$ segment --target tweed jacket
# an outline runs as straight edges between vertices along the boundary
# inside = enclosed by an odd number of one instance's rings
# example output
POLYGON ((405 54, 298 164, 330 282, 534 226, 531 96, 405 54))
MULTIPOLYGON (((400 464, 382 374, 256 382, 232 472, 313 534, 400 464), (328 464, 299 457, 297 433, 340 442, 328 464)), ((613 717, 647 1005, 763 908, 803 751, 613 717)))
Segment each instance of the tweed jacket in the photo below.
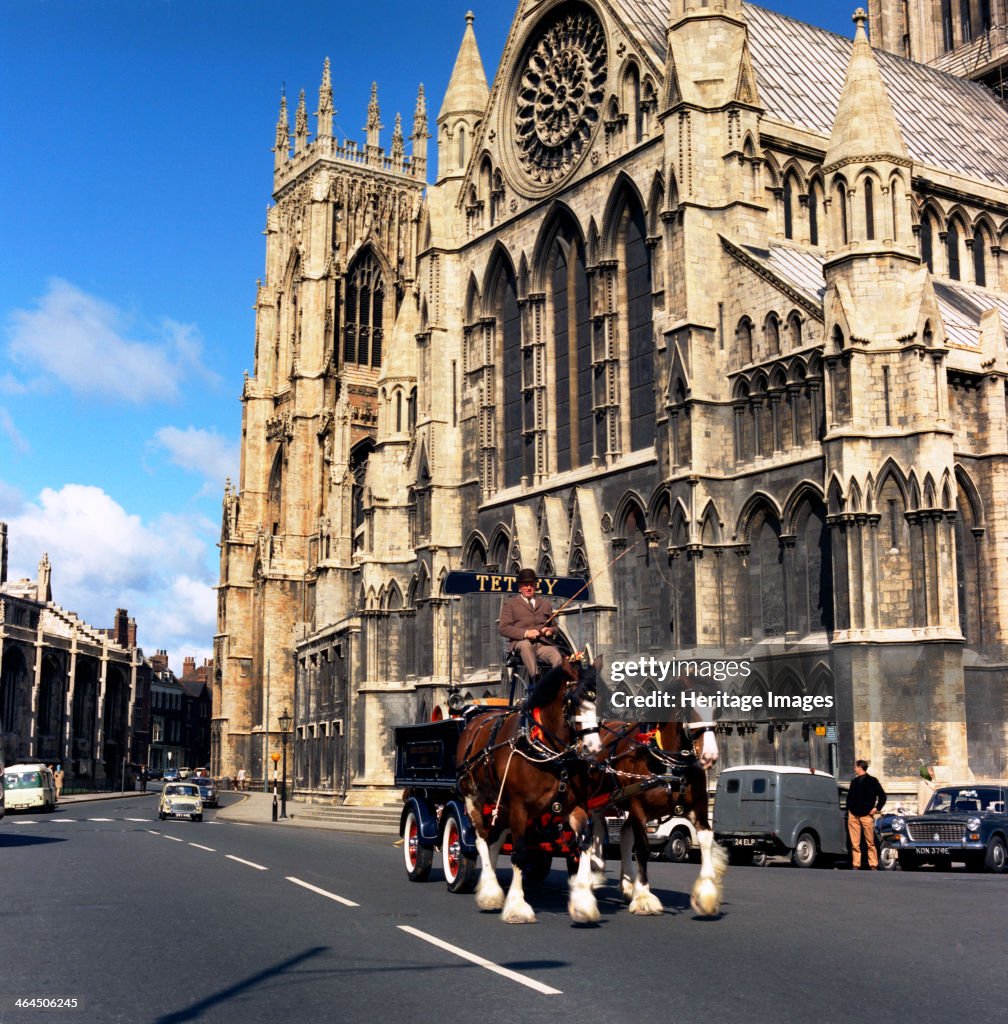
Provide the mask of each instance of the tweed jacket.
POLYGON ((499 622, 499 634, 512 642, 511 647, 523 639, 526 630, 536 628, 540 629, 547 625, 547 621, 554 612, 550 601, 539 595, 534 595, 535 609, 530 609, 524 598, 518 594, 505 602, 501 610, 499 622))

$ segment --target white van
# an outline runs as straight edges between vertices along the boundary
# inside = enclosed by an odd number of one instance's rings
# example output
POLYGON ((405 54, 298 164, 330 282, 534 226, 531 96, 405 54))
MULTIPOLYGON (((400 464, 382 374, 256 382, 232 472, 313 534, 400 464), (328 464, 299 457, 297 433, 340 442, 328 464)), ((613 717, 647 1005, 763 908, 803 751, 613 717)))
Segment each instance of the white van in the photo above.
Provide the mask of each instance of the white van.
POLYGON ((55 785, 52 770, 42 763, 18 763, 9 765, 4 769, 3 782, 6 812, 39 808, 46 812, 54 810, 56 805, 55 785))

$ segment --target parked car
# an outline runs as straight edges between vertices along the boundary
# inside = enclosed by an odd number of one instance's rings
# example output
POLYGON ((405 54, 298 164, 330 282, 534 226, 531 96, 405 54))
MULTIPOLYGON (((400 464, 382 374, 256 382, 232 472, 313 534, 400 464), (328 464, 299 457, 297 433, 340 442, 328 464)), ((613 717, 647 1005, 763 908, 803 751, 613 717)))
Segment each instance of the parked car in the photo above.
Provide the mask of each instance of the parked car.
POLYGON ((4 769, 3 779, 5 806, 7 811, 26 810, 37 808, 45 812, 54 811, 56 804, 56 796, 53 772, 47 765, 35 762, 10 764, 4 769))
POLYGON ((751 863, 756 855, 789 855, 794 866, 810 867, 821 857, 847 857, 847 837, 837 781, 831 774, 798 767, 754 765, 724 769, 719 775, 714 804, 713 826, 716 840, 728 850, 730 860, 736 863, 751 863))
MULTIPOLYGON (((691 821, 682 817, 672 817, 661 820, 649 821, 646 826, 652 856, 674 862, 684 862, 689 860, 691 852, 698 849, 695 829, 691 821)), ((607 816, 606 820, 608 841, 608 845, 618 847, 620 842, 620 834, 627 815, 607 816)))
POLYGON ((165 783, 179 781, 180 777, 179 770, 170 768, 164 771, 162 778, 165 783))
POLYGON ((946 868, 954 861, 964 862, 968 870, 1004 874, 1008 860, 1008 782, 970 783, 955 786, 944 786, 936 790, 923 815, 895 815, 887 823, 883 841, 895 850, 901 870, 916 870, 923 862, 946 868))
POLYGON ((195 821, 202 821, 203 815, 203 806, 198 787, 192 782, 166 782, 159 802, 158 817, 162 820, 168 817, 179 817, 188 818, 195 821))
POLYGON ((201 799, 204 807, 210 806, 215 808, 219 805, 217 789, 215 783, 211 778, 202 776, 196 776, 189 780, 189 781, 196 785, 200 792, 201 799))

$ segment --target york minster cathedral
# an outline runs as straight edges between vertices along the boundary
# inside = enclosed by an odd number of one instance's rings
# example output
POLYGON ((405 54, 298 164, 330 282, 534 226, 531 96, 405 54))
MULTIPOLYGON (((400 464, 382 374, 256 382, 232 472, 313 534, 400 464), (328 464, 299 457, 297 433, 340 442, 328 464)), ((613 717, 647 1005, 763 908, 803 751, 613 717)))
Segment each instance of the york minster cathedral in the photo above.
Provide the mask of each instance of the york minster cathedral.
POLYGON ((224 492, 213 708, 213 774, 263 777, 279 744, 278 715, 292 712, 294 790, 307 800, 377 803, 392 799, 392 727, 430 718, 455 687, 469 697, 501 696, 500 596, 448 596, 442 582, 450 570, 583 577, 591 586, 559 619, 570 639, 612 659, 719 657, 749 660, 752 670, 734 692, 831 698, 832 710, 792 716, 722 714, 722 763, 810 764, 849 777, 854 757, 866 757, 887 787, 909 787, 923 763, 956 777, 1005 775, 1008 645, 1008 19, 1004 0, 873 0, 844 38, 740 0, 521 0, 495 76, 487 80, 473 15, 459 11, 460 48, 444 97, 418 95, 411 125, 398 118, 384 143, 378 87, 372 85, 364 143, 333 136, 333 84, 326 60, 317 99, 281 104, 274 145, 274 191, 266 222, 266 274, 257 287, 253 370, 243 380, 241 478, 224 492))

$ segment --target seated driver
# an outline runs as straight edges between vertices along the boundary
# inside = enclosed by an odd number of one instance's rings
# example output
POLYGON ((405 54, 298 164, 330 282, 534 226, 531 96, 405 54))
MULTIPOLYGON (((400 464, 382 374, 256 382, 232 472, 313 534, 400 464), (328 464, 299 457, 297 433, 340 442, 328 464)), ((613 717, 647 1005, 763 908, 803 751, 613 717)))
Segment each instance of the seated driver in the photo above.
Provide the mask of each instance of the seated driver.
POLYGON ((533 569, 523 568, 517 575, 519 594, 507 600, 502 607, 499 622, 499 634, 511 641, 510 650, 519 652, 531 683, 535 681, 540 666, 551 668, 561 665, 563 657, 556 645, 555 630, 552 625, 553 609, 549 600, 536 593, 537 578, 533 569))

